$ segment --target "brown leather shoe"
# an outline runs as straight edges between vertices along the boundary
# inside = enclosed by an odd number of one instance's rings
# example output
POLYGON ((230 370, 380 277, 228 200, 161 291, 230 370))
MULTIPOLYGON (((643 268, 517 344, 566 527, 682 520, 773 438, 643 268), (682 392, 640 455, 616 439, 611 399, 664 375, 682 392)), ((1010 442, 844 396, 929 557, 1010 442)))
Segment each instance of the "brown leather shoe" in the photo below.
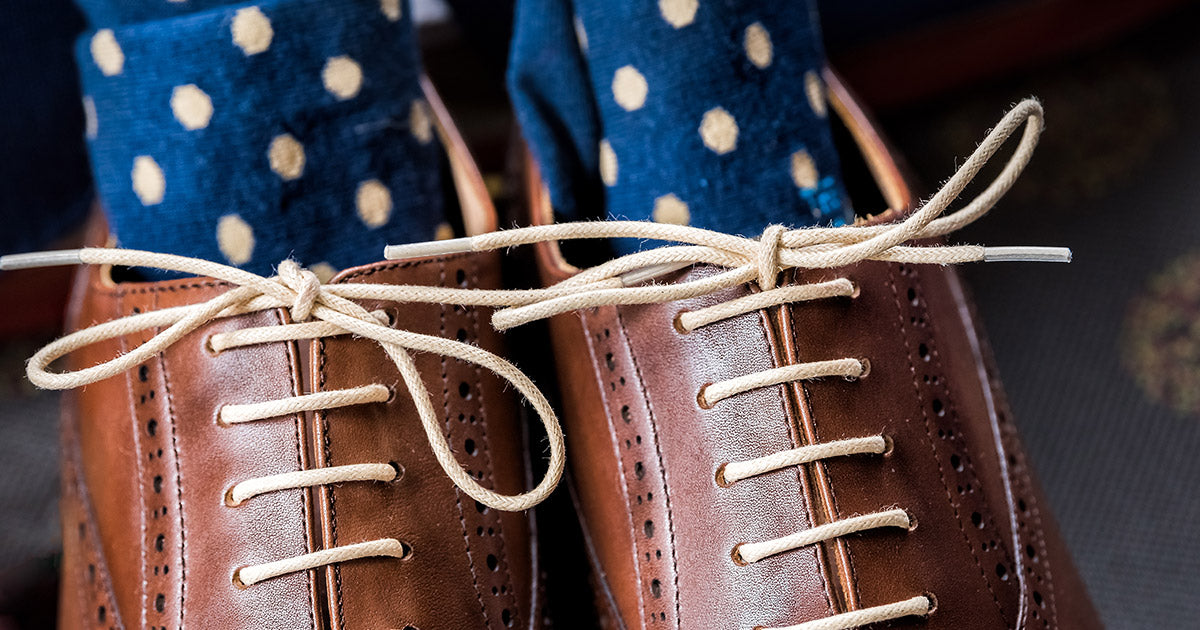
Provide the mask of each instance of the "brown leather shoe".
MULTIPOLYGON (((604 628, 738 628, 807 630, 869 627, 973 628, 1099 628, 1099 622, 1031 474, 959 279, 952 269, 940 265, 871 260, 816 269, 786 260, 829 260, 796 244, 806 235, 769 230, 762 244, 720 234, 707 240, 705 252, 679 252, 678 260, 733 260, 726 265, 696 264, 678 272, 666 253, 653 274, 616 273, 603 304, 551 318, 579 511, 593 558, 604 628), (660 292, 742 271, 742 281, 664 301, 661 296, 631 297, 622 307, 611 304, 655 274, 660 292)), ((833 108, 849 128, 890 208, 911 209, 915 201, 884 144, 835 77, 829 77, 833 108)), ((577 274, 553 241, 538 244, 541 272, 550 286, 577 274)), ((534 168, 529 168, 534 224, 552 224, 551 208, 534 168)), ((869 222, 880 235, 906 213, 892 210, 869 222)), ((547 302, 539 313, 513 308, 521 321, 567 310, 547 302)), ((821 237, 827 248, 851 250, 838 234, 832 231, 821 237)), ((1031 133, 1033 143, 1040 128, 1040 107, 1029 103, 1031 133)), ((890 251, 902 260, 920 253, 890 251)), ((645 229, 626 236, 652 237, 645 229)), ((533 231, 527 242, 546 240, 533 231)))
MULTIPOLYGON (((533 522, 523 511, 545 492, 515 497, 527 484, 525 447, 514 389, 493 372, 502 343, 479 310, 405 299, 412 291, 395 287, 499 288, 497 254, 448 255, 406 263, 380 263, 343 271, 325 286, 310 273, 282 264, 279 278, 266 279, 201 261, 167 262, 96 248, 69 255, 90 263, 77 276, 68 322, 77 332, 32 359, 30 377, 43 386, 70 389, 63 418, 63 554, 60 623, 62 628, 343 628, 415 630, 542 627, 533 522), (158 265, 183 271, 213 268, 224 280, 202 277, 160 282, 119 282, 105 263, 158 265), (51 373, 44 369, 55 356, 69 353, 69 373, 51 373), (100 323, 127 317, 121 330, 100 323)), ((480 179, 432 93, 430 97, 446 135, 469 233, 494 229, 496 218, 480 179)), ((553 463, 541 491, 557 482, 553 463)))

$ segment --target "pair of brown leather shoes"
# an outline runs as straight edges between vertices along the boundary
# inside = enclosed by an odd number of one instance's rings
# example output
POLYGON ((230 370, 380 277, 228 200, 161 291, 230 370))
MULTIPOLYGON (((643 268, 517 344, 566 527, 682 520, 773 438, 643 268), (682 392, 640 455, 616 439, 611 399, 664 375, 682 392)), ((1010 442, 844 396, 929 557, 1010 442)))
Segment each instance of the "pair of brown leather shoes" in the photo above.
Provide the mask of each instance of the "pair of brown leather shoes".
MULTIPOLYGON (((772 231, 759 242, 707 241, 582 274, 566 260, 558 241, 573 232, 532 232, 545 292, 501 293, 502 241, 469 240, 465 252, 429 255, 345 270, 327 284, 292 266, 269 280, 185 261, 85 250, 56 262, 82 261, 69 317, 72 334, 31 361, 30 374, 42 386, 70 389, 63 420, 63 554, 61 628, 310 628, 419 630, 546 627, 532 505, 556 484, 562 461, 555 416, 505 355, 499 327, 546 317, 560 382, 567 457, 604 629, 1095 628, 1100 626, 1031 475, 958 277, 944 265, 915 263, 908 239, 842 265, 811 265, 897 226, 915 201, 883 143, 835 77, 829 76, 831 101, 892 211, 806 245, 803 231, 772 231), (550 470, 539 485, 529 475, 529 442, 520 401, 524 394, 548 426, 550 470), (113 265, 149 264, 211 276, 151 283, 118 281, 113 265), (59 355, 70 355, 66 373, 46 367, 59 355)), ((470 237, 490 234, 498 222, 478 174, 433 94, 470 237)), ((529 222, 549 226, 554 218, 533 164, 527 166, 529 222)))

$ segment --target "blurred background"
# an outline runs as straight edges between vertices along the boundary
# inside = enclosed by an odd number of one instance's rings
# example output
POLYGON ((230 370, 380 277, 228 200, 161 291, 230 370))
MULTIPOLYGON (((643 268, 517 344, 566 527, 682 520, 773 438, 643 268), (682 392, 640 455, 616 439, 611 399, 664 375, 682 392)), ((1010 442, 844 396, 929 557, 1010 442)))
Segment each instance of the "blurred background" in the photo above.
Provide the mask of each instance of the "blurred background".
MULTIPOLYGON (((1024 441, 1096 604, 1109 628, 1200 627, 1200 408, 1200 115, 1200 6, 1178 1, 980 0, 820 1, 830 60, 871 107, 925 190, 932 191, 1010 105, 1030 94, 1043 100, 1048 127, 1030 168, 993 214, 958 235, 968 243, 1068 245, 1076 255, 1071 265, 973 265, 964 269, 990 337, 1024 441)), ((84 24, 68 0, 0 1, 0 130, 0 253, 71 245, 92 197, 83 142, 83 116, 69 47, 84 24)), ((23 361, 59 331, 69 275, 61 270, 0 277, 0 446, 0 629, 53 627, 57 543, 57 398, 34 390, 23 376, 23 361)), ((417 2, 428 69, 461 120, 501 203, 510 193, 504 176, 513 128, 501 79, 512 3, 459 1, 417 2)), ((557 627, 578 627, 579 607, 562 610, 557 627)), ((569 506, 562 499, 548 507, 548 518, 560 518, 569 506)))

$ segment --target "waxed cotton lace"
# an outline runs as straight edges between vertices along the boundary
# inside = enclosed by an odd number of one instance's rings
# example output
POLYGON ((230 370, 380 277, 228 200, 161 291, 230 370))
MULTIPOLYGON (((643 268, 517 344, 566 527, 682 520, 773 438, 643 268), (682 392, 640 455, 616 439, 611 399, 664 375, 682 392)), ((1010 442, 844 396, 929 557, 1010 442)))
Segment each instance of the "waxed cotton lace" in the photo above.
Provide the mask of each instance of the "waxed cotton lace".
MULTIPOLYGON (((193 331, 216 319, 276 308, 288 308, 295 323, 215 333, 205 340, 206 350, 215 353, 265 343, 352 334, 378 343, 394 363, 414 403, 429 443, 441 468, 458 488, 485 506, 511 511, 527 510, 546 498, 560 480, 565 462, 563 436, 555 413, 542 393, 523 372, 499 356, 468 343, 391 328, 384 312, 369 312, 347 298, 410 301, 387 285, 322 285, 315 274, 288 260, 280 264, 276 277, 267 278, 228 266, 187 257, 130 250, 91 248, 0 257, 0 270, 78 263, 146 267, 214 278, 229 283, 233 288, 205 302, 134 314, 79 330, 52 342, 34 354, 27 366, 27 375, 36 386, 49 389, 77 388, 123 373, 157 355, 193 331), (431 353, 468 362, 498 374, 523 395, 537 413, 547 433, 550 454, 546 474, 533 490, 517 495, 503 495, 480 485, 458 464, 444 435, 429 393, 412 358, 412 352, 431 353), (86 346, 152 329, 163 329, 150 339, 119 356, 72 372, 53 372, 48 368, 54 361, 86 346)), ((276 400, 224 405, 218 410, 217 424, 227 427, 305 412, 385 402, 395 393, 384 384, 368 384, 360 387, 299 395, 276 400)), ((226 491, 225 503, 233 507, 267 492, 350 482, 392 482, 404 471, 392 463, 366 463, 296 471, 241 481, 226 491)), ((412 550, 402 541, 390 538, 347 545, 237 569, 232 580, 242 588, 279 575, 366 557, 406 557, 412 550)))
MULTIPOLYGON (((599 306, 667 303, 756 282, 760 291, 714 305, 678 314, 673 324, 683 334, 719 321, 781 304, 858 296, 860 288, 846 278, 797 286, 776 286, 779 274, 789 269, 832 269, 868 260, 943 265, 977 261, 1069 262, 1071 253, 1066 248, 911 245, 913 241, 936 239, 980 219, 1009 190, 1030 159, 1042 129, 1042 108, 1035 100, 1025 100, 1009 111, 944 186, 904 220, 887 224, 794 229, 770 225, 757 240, 685 226, 619 221, 569 223, 515 229, 446 241, 390 246, 385 255, 394 259, 498 249, 547 241, 602 238, 635 238, 679 243, 623 256, 581 272, 544 290, 486 291, 447 297, 463 303, 505 307, 493 313, 494 326, 503 329, 575 310, 599 306), (950 205, 1007 140, 1023 126, 1018 145, 994 180, 964 207, 947 214, 950 205), (657 278, 699 263, 724 269, 705 278, 662 284, 657 278)), ((853 535, 864 535, 877 530, 906 531, 917 528, 916 518, 897 506, 871 513, 849 516, 776 539, 739 543, 730 552, 732 562, 743 566, 783 553, 853 535)), ((803 446, 751 460, 723 463, 717 470, 715 482, 722 487, 791 467, 842 457, 886 456, 892 447, 889 436, 878 435, 803 446)), ((698 404, 706 409, 744 392, 785 383, 838 376, 851 380, 867 377, 871 366, 866 358, 835 358, 826 360, 786 365, 706 385, 697 394, 698 404)), ((787 627, 757 626, 762 630, 844 630, 912 616, 928 616, 938 607, 935 595, 927 593, 884 605, 857 609, 787 627)))

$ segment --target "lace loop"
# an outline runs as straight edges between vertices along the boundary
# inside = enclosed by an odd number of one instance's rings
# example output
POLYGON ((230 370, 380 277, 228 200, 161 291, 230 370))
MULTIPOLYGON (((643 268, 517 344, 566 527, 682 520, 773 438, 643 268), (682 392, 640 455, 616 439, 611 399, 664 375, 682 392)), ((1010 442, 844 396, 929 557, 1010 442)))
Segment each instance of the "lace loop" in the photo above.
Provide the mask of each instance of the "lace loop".
MULTIPOLYGON (((279 276, 267 278, 225 265, 192 258, 131 250, 89 248, 54 254, 43 264, 68 264, 72 262, 101 265, 141 266, 211 277, 235 286, 206 302, 131 315, 76 331, 46 345, 31 357, 26 372, 32 383, 46 389, 65 389, 79 387, 120 374, 139 365, 214 319, 272 308, 290 308, 298 321, 312 317, 335 327, 340 334, 350 333, 377 342, 394 362, 418 412, 426 437, 441 468, 459 489, 484 505, 509 512, 528 509, 545 499, 560 481, 565 461, 563 434, 556 415, 545 396, 522 371, 501 357, 468 343, 392 328, 361 306, 337 294, 340 285, 321 285, 313 274, 291 261, 281 263, 279 276), (410 353, 425 352, 465 361, 494 372, 513 386, 531 404, 545 428, 550 449, 547 473, 532 490, 516 495, 501 494, 482 486, 455 460, 429 393, 410 353), (89 345, 164 326, 166 328, 124 354, 78 370, 55 373, 48 368, 54 361, 89 345)), ((231 422, 309 410, 320 404, 340 404, 346 393, 320 392, 301 399, 235 406, 231 422)), ((405 301, 406 293, 393 286, 358 284, 352 290, 361 299, 405 301)), ((387 398, 380 386, 368 386, 362 394, 350 394, 349 402, 377 401, 387 398)), ((0 267, 14 265, 9 257, 0 267)), ((17 266, 37 266, 23 263, 17 256, 17 266)))
POLYGON ((793 268, 820 269, 843 267, 867 260, 947 265, 967 262, 1027 260, 1043 262, 1069 262, 1068 249, 1039 247, 991 248, 973 245, 915 246, 904 243, 939 237, 975 221, 987 213, 1010 188, 1029 161, 1042 130, 1042 107, 1031 98, 1011 109, 959 169, 933 197, 902 220, 888 224, 790 229, 772 225, 757 240, 693 227, 637 221, 606 221, 567 223, 512 229, 445 241, 389 246, 384 256, 394 259, 449 253, 494 250, 541 242, 577 239, 634 238, 683 244, 626 255, 578 274, 548 289, 504 293, 496 292, 475 296, 455 296, 463 303, 487 302, 507 306, 494 312, 492 325, 501 330, 575 310, 597 306, 657 303, 688 299, 757 280, 764 291, 774 289, 779 271, 793 268), (1018 145, 997 176, 984 191, 961 208, 946 215, 949 206, 1010 137, 1024 126, 1018 145), (718 274, 671 284, 656 284, 654 279, 692 264, 708 264, 726 269, 718 274))

